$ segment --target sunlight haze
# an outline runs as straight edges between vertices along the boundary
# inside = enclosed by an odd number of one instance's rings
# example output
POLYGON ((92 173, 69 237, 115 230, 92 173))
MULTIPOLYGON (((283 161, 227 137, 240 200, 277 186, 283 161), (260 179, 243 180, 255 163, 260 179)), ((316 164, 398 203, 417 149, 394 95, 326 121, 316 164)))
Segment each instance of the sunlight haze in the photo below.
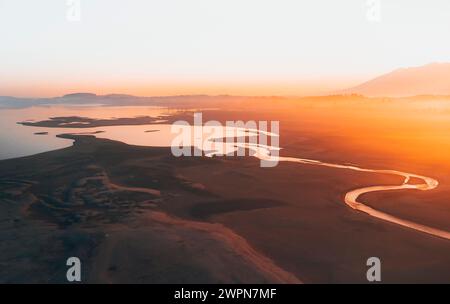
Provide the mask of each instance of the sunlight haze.
POLYGON ((353 86, 371 78, 398 68, 450 61, 450 41, 447 37, 450 27, 450 2, 445 0, 419 1, 381 1, 380 22, 374 22, 367 19, 368 4, 364 1, 352 0, 341 2, 328 0, 310 1, 287 0, 279 1, 220 1, 210 0, 126 1, 108 0, 81 0, 81 21, 71 22, 66 19, 68 7, 66 1, 50 0, 35 1, 27 0, 0 0, 0 95, 29 96, 57 96, 68 92, 87 91, 97 93, 126 93, 140 95, 211 94, 258 95, 294 95, 321 94, 353 86))

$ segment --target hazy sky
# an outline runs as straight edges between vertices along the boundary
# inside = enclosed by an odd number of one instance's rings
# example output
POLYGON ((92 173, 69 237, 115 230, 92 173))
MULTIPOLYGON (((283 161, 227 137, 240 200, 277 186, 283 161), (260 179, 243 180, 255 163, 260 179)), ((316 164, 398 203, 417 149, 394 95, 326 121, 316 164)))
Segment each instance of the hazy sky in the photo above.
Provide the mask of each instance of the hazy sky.
MULTIPOLYGON (((196 94, 293 95, 316 94, 353 85, 393 69, 443 61, 450 62, 450 0, 381 0, 381 20, 377 21, 376 0, 309 0, 81 0, 81 21, 70 21, 67 17, 69 6, 67 0, 0 0, 0 95, 31 96, 52 96, 79 91, 89 91, 97 93, 130 93, 140 95, 196 94)), ((76 11, 69 15, 76 18, 76 11)))

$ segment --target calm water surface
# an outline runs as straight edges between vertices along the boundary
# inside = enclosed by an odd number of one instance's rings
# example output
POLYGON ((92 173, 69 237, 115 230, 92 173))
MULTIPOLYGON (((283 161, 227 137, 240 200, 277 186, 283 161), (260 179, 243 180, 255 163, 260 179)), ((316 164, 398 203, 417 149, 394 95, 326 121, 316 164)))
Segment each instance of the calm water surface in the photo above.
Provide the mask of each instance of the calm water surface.
MULTIPOLYGON (((73 141, 69 139, 58 138, 56 135, 69 133, 73 134, 100 132, 102 133, 92 134, 98 138, 104 138, 123 142, 130 145, 164 147, 170 147, 175 137, 180 138, 181 133, 188 134, 185 141, 204 151, 206 155, 234 153, 243 144, 217 142, 217 140, 226 137, 231 138, 236 137, 250 137, 259 135, 258 131, 235 128, 217 127, 213 130, 199 127, 190 126, 183 129, 176 128, 175 133, 172 125, 164 124, 107 126, 88 128, 56 128, 24 126, 16 122, 47 120, 52 117, 60 117, 77 116, 97 119, 130 118, 142 116, 159 117, 173 114, 177 111, 164 108, 150 107, 115 107, 93 106, 41 106, 22 109, 0 109, 0 160, 21 157, 68 147, 72 145, 73 141), (201 133, 201 141, 193 140, 201 133), (44 135, 39 135, 35 133, 49 133, 44 135), (204 142, 208 142, 207 147, 204 142)), ((270 150, 279 149, 257 144, 247 148, 267 154, 270 150)))
POLYGON ((49 128, 24 126, 16 122, 46 120, 52 117, 79 116, 97 119, 110 119, 114 118, 146 116, 156 117, 169 114, 167 109, 151 107, 118 107, 88 106, 41 106, 22 109, 0 109, 0 159, 7 159, 21 157, 72 146, 72 140, 59 138, 55 136, 59 134, 104 131, 105 133, 97 134, 98 137, 115 139, 126 138, 131 139, 140 137, 142 142, 146 141, 146 145, 153 145, 158 146, 163 145, 163 132, 144 132, 150 130, 168 130, 167 126, 152 125, 130 126, 122 126, 87 128, 49 128), (48 135, 34 135, 41 132, 48 132, 48 135))

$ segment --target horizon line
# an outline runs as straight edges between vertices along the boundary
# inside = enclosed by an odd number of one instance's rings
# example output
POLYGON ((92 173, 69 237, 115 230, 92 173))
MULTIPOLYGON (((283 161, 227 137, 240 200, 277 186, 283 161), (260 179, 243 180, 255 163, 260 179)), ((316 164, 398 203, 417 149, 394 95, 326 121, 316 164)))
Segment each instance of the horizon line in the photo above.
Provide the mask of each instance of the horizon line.
POLYGON ((315 94, 299 95, 244 95, 222 94, 206 94, 202 93, 190 94, 166 95, 138 95, 118 93, 112 93, 100 94, 89 92, 75 92, 73 93, 69 93, 62 95, 47 97, 26 97, 6 95, 0 95, 0 98, 27 99, 25 100, 46 99, 71 98, 83 97, 83 95, 89 95, 93 97, 109 97, 118 96, 136 98, 165 98, 188 97, 208 97, 215 98, 220 97, 243 98, 283 98, 287 99, 300 98, 333 97, 361 97, 371 99, 380 99, 387 98, 396 99, 422 97, 450 97, 450 94, 422 94, 398 96, 371 96, 358 93, 337 93, 321 94, 313 95, 315 94))

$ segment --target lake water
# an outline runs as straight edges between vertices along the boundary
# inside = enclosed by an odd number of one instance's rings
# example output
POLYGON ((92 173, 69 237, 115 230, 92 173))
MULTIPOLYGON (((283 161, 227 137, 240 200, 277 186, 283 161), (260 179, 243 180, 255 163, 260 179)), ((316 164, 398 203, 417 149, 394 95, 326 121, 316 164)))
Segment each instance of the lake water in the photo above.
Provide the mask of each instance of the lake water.
MULTIPOLYGON (((88 106, 40 106, 21 109, 0 109, 0 159, 6 159, 20 157, 63 148, 68 147, 72 145, 72 140, 59 138, 55 136, 59 134, 102 131, 107 131, 107 129, 116 129, 116 133, 120 133, 117 127, 85 128, 49 128, 24 126, 16 122, 46 120, 52 117, 79 116, 97 119, 107 119, 123 117, 149 116, 156 117, 163 115, 168 114, 167 109, 148 107, 110 107, 88 106), (34 135, 41 132, 48 132, 48 135, 34 135)), ((129 128, 123 127, 123 132, 131 132, 135 133, 141 129, 155 128, 155 126, 134 126, 136 130, 126 130, 129 128)), ((150 137, 155 137, 154 142, 156 146, 160 141, 156 140, 158 132, 150 133, 141 132, 150 137)))
MULTIPOLYGON (((178 127, 168 124, 134 125, 108 126, 89 128, 55 128, 28 126, 23 126, 17 122, 47 120, 52 117, 63 117, 76 116, 97 119, 130 118, 142 116, 159 117, 174 114, 175 111, 164 108, 150 107, 115 107, 93 106, 41 106, 22 109, 0 109, 0 160, 21 157, 68 147, 72 146, 73 140, 60 138, 55 135, 69 133, 74 134, 100 132, 102 133, 92 134, 98 138, 104 138, 123 142, 130 145, 164 147, 171 147, 175 138, 180 138, 181 133, 188 134, 185 142, 190 141, 192 145, 203 151, 209 156, 216 154, 226 154, 235 152, 244 145, 235 143, 223 143, 217 140, 226 137, 256 137, 260 132, 253 130, 234 128, 216 127, 212 130, 200 127, 178 127), (35 133, 49 133, 39 136, 35 133)), ((251 145, 247 143, 245 147, 266 154, 278 149, 256 144, 251 145)))
MULTIPOLYGON (((55 135, 67 133, 89 133, 103 131, 94 136, 123 142, 132 145, 169 147, 173 145, 173 141, 179 134, 173 132, 173 125, 163 124, 128 126, 115 126, 88 128, 50 128, 23 126, 16 122, 31 120, 37 121, 46 120, 51 117, 78 116, 101 119, 145 116, 158 117, 168 114, 166 109, 147 107, 103 107, 50 106, 46 107, 35 107, 23 109, 0 109, 0 159, 4 159, 20 157, 72 146, 72 140, 59 138, 55 135), (45 135, 34 135, 41 132, 49 132, 45 135)), ((367 169, 351 165, 344 165, 322 162, 318 160, 305 159, 292 157, 277 157, 275 162, 289 162, 357 171, 399 175, 405 178, 405 182, 401 185, 387 186, 373 186, 352 190, 345 195, 345 202, 349 207, 366 213, 374 217, 412 229, 446 239, 450 239, 450 232, 427 226, 407 220, 376 210, 356 200, 364 193, 405 189, 414 190, 432 190, 438 186, 439 182, 432 178, 394 170, 379 170, 367 169), (411 177, 424 181, 418 184, 408 184, 411 177)), ((202 128, 187 126, 188 136, 195 147, 204 151, 206 155, 235 153, 239 148, 247 148, 253 152, 256 158, 273 160, 272 152, 280 148, 250 143, 215 143, 213 139, 235 137, 255 137, 264 132, 253 130, 223 127, 214 129, 216 132, 202 128), (209 143, 205 150, 205 141, 209 143), (201 137, 201 140, 196 142, 197 137, 201 137)), ((180 130, 180 125, 176 125, 175 129, 180 130)), ((268 133, 272 136, 276 134, 268 133)))

